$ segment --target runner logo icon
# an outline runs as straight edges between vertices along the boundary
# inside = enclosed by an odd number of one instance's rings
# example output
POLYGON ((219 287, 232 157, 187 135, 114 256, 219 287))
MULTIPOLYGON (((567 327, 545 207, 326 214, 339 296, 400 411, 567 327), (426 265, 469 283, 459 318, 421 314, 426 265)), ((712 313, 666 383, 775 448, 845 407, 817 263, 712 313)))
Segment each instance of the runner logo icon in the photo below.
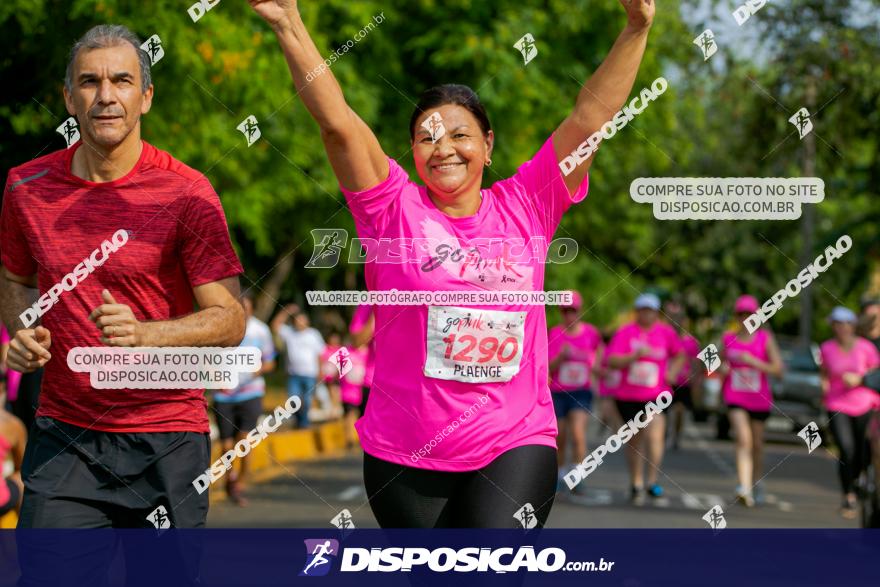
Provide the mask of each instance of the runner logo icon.
POLYGON ((711 57, 717 52, 717 45, 714 39, 714 35, 711 29, 707 29, 692 41, 696 45, 701 49, 704 57, 704 61, 708 60, 711 57))
POLYGON ((538 53, 534 37, 529 33, 527 33, 514 44, 514 48, 520 51, 524 59, 524 65, 527 65, 538 53))
POLYGON ((343 509, 331 520, 331 524, 342 530, 353 530, 355 527, 353 523, 353 519, 349 510, 347 509, 343 509))
POLYGON ((348 232, 344 229, 334 229, 313 229, 311 232, 314 242, 314 247, 312 256, 305 266, 307 268, 330 268, 335 267, 338 263, 343 249, 346 245, 348 241, 348 232))
POLYGON ((165 54, 161 39, 157 34, 154 34, 143 43, 140 45, 141 49, 147 53, 151 62, 151 66, 154 65, 163 58, 165 54))
POLYGON ((246 138, 248 148, 261 137, 261 132, 258 126, 258 122, 255 116, 250 115, 240 123, 236 128, 243 133, 246 138))
POLYGON ((306 549, 307 557, 306 563, 299 576, 308 576, 310 577, 327 575, 331 569, 332 561, 338 556, 339 550, 339 544, 337 540, 331 539, 304 539, 306 549))
POLYGON ((818 427, 815 422, 810 422, 798 434, 806 443, 809 453, 812 453, 822 442, 818 427))
POLYGON ((148 515, 146 519, 153 524, 156 529, 163 530, 171 527, 171 522, 167 511, 164 505, 159 505, 155 510, 148 515))
POLYGON ((805 108, 800 108, 793 116, 789 118, 789 122, 793 124, 797 129, 799 134, 799 138, 802 139, 813 130, 813 125, 810 118, 810 112, 805 108))
POLYGON ((707 375, 710 375, 720 366, 721 362, 717 348, 714 344, 710 344, 702 350, 697 356, 705 365, 707 369, 707 375))
POLYGON ((70 117, 62 123, 56 130, 65 140, 67 148, 68 148, 77 142, 80 138, 80 134, 77 121, 74 117, 70 117))
POLYGON ((722 508, 718 505, 715 505, 701 518, 706 521, 713 530, 722 530, 728 526, 724 517, 722 508))
POLYGON ((444 124, 443 126, 442 118, 438 111, 434 113, 420 125, 429 132, 433 144, 434 143, 445 135, 446 131, 444 124))
POLYGON ((535 527, 537 523, 537 519, 535 516, 535 511, 533 507, 530 503, 527 503, 515 513, 513 517, 519 521, 525 529, 530 529, 535 527))

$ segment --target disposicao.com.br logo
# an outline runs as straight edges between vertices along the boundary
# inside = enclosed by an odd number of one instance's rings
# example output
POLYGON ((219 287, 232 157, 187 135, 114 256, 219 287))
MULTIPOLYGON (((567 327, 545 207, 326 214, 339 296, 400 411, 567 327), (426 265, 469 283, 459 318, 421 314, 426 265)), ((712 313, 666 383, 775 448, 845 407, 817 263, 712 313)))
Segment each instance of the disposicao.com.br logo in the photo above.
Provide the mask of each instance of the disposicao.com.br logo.
POLYGON ((421 567, 434 572, 492 572, 500 574, 519 571, 534 572, 546 572, 567 571, 600 572, 611 571, 615 563, 601 558, 599 562, 591 561, 566 561, 566 552, 560 548, 550 547, 538 551, 532 546, 490 548, 486 547, 466 547, 458 549, 445 547, 431 549, 419 547, 396 547, 376 548, 346 547, 340 554, 338 541, 330 539, 305 539, 307 559, 300 576, 325 576, 331 569, 333 560, 341 554, 339 572, 411 572, 414 567, 421 567))

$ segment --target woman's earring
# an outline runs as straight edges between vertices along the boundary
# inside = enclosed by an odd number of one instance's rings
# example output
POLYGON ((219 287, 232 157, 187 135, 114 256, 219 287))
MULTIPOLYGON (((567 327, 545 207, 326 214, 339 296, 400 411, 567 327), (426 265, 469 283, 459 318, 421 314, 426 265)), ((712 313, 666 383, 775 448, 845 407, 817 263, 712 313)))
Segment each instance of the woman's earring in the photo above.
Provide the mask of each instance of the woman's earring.
POLYGON ((485 165, 488 167, 492 165, 492 161, 490 157, 486 162, 485 165))

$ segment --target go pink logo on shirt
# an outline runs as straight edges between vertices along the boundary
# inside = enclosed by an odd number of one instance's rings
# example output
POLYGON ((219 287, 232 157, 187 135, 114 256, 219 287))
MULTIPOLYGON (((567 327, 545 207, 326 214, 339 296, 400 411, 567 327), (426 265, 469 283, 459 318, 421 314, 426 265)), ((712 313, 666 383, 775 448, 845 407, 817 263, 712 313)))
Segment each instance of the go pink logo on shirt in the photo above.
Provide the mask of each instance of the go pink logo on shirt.
MULTIPOLYGON (((513 271, 518 266, 524 267, 537 261, 553 264, 568 264, 578 255, 579 246, 576 240, 569 238, 552 239, 549 243, 545 237, 515 238, 485 237, 463 242, 447 233, 439 226, 423 226, 430 233, 423 237, 375 238, 366 237, 349 239, 348 231, 343 228, 321 228, 312 230, 313 252, 305 267, 309 269, 333 268, 337 266, 348 247, 347 262, 351 264, 362 264, 371 263, 396 265, 407 264, 419 264, 423 272, 431 272, 443 266, 453 266, 463 273, 471 270, 482 271, 493 268, 513 271)), ((479 282, 485 285, 485 274, 483 280, 479 282)))

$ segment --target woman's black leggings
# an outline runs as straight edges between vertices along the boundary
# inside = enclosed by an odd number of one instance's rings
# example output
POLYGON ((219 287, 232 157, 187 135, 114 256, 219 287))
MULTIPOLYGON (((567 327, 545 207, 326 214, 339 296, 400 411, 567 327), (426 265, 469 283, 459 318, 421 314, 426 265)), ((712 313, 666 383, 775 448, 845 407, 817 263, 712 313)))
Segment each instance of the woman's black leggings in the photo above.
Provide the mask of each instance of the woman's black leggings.
POLYGON ((525 515, 529 528, 533 519, 537 521, 536 527, 543 527, 549 515, 555 495, 557 470, 556 449, 547 446, 529 445, 508 450, 480 470, 469 472, 445 472, 414 468, 392 463, 364 454, 364 481, 372 510, 381 528, 523 528, 523 524, 515 514, 528 504, 525 515))
POLYGON ((871 411, 861 416, 849 416, 840 412, 830 418, 830 428, 840 452, 839 474, 844 495, 854 491, 854 484, 866 464, 867 449, 866 429, 871 417, 871 411))

